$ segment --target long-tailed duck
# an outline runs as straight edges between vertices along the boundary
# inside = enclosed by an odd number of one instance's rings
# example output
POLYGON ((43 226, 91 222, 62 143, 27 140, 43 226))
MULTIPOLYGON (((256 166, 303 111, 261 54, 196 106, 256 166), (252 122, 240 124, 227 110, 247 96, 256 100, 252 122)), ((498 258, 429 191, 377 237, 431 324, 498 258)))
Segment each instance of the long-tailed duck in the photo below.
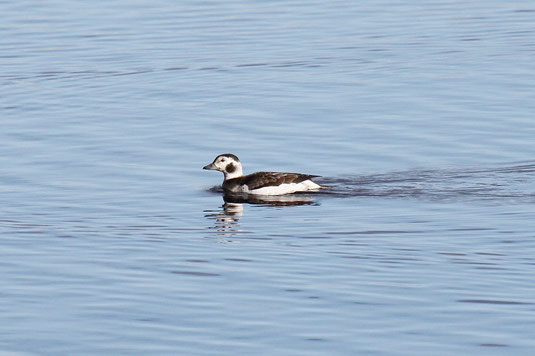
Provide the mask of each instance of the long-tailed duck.
POLYGON ((217 170, 223 172, 224 176, 224 180, 222 186, 225 192, 230 193, 243 193, 259 195, 281 195, 318 189, 323 188, 310 179, 319 176, 295 173, 267 172, 259 172, 243 176, 242 166, 237 156, 228 153, 217 156, 212 163, 203 167, 203 169, 210 170, 217 170))

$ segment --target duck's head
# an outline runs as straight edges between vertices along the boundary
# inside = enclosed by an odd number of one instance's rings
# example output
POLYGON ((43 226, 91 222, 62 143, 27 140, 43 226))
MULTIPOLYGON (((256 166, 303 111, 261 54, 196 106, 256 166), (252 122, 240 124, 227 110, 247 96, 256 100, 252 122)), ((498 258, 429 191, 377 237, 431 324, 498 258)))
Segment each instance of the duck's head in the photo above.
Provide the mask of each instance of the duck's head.
POLYGON ((243 175, 241 162, 239 161, 238 157, 230 153, 226 153, 217 156, 212 163, 203 167, 203 169, 210 170, 215 170, 223 172, 225 176, 225 180, 234 178, 239 177, 243 175))

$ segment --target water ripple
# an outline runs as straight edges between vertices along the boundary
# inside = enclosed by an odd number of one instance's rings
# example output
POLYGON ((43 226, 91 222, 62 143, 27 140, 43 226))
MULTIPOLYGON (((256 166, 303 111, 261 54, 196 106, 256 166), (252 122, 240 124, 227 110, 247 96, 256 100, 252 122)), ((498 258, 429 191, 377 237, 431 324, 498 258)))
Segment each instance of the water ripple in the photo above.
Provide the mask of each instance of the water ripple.
POLYGON ((319 180, 320 184, 328 185, 330 189, 320 192, 320 194, 339 197, 376 197, 399 198, 406 197, 430 200, 484 200, 496 202, 516 201, 521 202, 535 202, 535 164, 531 163, 524 164, 486 168, 418 170, 359 176, 348 176, 331 178, 325 177, 319 180))

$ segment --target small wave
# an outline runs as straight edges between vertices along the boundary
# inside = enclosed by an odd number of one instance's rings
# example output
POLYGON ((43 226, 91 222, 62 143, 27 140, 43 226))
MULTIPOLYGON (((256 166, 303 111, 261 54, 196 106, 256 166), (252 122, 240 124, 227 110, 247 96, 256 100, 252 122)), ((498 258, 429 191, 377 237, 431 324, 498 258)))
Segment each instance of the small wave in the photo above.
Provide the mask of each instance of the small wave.
POLYGON ((387 197, 396 198, 409 197, 435 200, 456 199, 467 198, 493 200, 514 199, 525 202, 535 202, 535 163, 529 163, 504 166, 481 168, 453 169, 414 170, 368 175, 361 175, 337 177, 323 177, 317 181, 322 184, 330 187, 318 194, 341 197, 387 197))

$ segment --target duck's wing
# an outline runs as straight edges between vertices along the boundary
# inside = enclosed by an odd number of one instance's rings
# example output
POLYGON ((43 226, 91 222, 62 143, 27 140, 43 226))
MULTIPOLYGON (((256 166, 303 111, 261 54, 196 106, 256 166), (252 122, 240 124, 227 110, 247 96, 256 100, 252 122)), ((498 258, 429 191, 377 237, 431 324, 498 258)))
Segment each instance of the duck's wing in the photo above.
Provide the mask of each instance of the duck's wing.
POLYGON ((270 186, 278 186, 282 184, 300 183, 309 179, 320 176, 304 174, 296 173, 268 172, 259 172, 241 177, 234 179, 242 179, 241 184, 247 185, 249 190, 252 190, 270 186))

